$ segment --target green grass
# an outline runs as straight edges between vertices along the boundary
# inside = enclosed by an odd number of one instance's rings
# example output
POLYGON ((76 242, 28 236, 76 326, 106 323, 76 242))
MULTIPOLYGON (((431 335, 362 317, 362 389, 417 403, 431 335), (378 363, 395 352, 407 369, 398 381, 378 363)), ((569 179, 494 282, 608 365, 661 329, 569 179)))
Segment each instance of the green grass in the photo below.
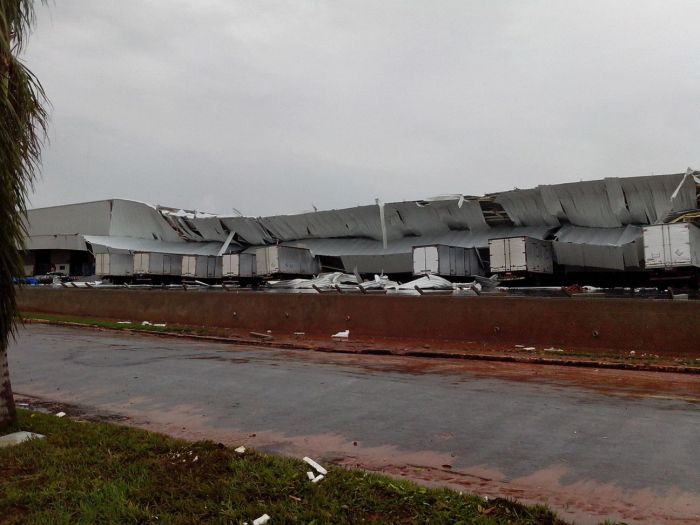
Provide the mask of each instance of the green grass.
POLYGON ((82 422, 19 410, 21 428, 46 435, 48 439, 31 441, 15 447, 0 449, 0 523, 56 524, 127 523, 189 524, 194 523, 248 523, 265 512, 272 517, 270 524, 291 523, 323 524, 330 523, 521 524, 564 524, 544 506, 525 506, 506 499, 486 500, 444 489, 428 489, 415 484, 357 470, 331 468, 326 479, 314 485, 307 478, 308 465, 297 460, 264 455, 249 451, 242 455, 226 447, 209 442, 189 443, 153 433, 104 423, 82 422))

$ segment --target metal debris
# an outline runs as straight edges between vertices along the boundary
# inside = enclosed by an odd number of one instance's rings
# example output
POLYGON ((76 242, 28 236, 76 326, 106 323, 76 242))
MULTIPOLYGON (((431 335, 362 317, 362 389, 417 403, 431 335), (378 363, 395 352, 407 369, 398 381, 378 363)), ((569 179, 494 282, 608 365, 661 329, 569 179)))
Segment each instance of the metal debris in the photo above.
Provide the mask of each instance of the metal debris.
POLYGON ((303 457, 303 461, 310 465, 313 468, 319 473, 325 475, 328 473, 326 469, 312 459, 308 457, 303 457))
POLYGON ((269 522, 271 518, 270 519, 270 515, 264 514, 263 515, 257 518, 253 521, 253 525, 263 525, 269 522))
POLYGON ((345 330, 345 331, 338 332, 332 335, 331 337, 336 340, 347 340, 349 337, 350 332, 349 330, 345 330))

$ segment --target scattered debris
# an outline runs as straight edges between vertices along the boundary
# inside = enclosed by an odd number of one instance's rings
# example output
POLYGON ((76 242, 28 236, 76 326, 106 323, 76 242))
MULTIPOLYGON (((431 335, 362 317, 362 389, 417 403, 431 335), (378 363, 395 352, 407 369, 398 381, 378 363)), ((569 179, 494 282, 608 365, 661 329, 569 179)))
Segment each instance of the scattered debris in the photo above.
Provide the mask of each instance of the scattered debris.
POLYGON ((562 353, 563 351, 563 349, 552 347, 544 349, 544 352, 551 353, 562 353))
POLYGON ((140 324, 143 326, 148 326, 152 325, 152 323, 148 321, 144 321, 140 324))
POLYGON ((165 323, 155 323, 151 326, 158 327, 165 327, 168 325, 165 323))
POLYGON ((293 332, 293 335, 298 337, 306 335, 305 334, 305 332, 293 332))
POLYGON ((312 459, 308 457, 303 457, 303 461, 310 465, 313 468, 319 473, 325 475, 328 473, 326 469, 312 459))
POLYGON ((269 522, 271 518, 270 519, 270 515, 264 514, 263 515, 253 521, 253 525, 263 525, 269 522))
POLYGON ((307 471, 306 473, 308 478, 312 481, 315 479, 316 475, 315 473, 311 471, 307 471))
POLYGON ((66 414, 66 413, 62 411, 55 414, 56 417, 61 418, 65 416, 66 414))
POLYGON ((629 352, 629 355, 632 356, 636 355, 636 352, 633 350, 629 352))
POLYGON ((526 351, 534 351, 537 349, 534 347, 523 347, 522 349, 526 351))
POLYGON ((20 431, 5 435, 0 437, 0 448, 16 445, 32 439, 44 439, 46 436, 40 434, 24 431, 20 431))
POLYGON ((337 340, 347 340, 349 337, 350 330, 346 330, 344 331, 338 332, 332 335, 332 339, 337 340))
POLYGON ((128 324, 132 324, 132 322, 130 321, 119 321, 115 324, 125 325, 128 324))
POLYGON ((240 446, 233 450, 237 453, 242 454, 246 452, 246 450, 245 446, 240 446))
POLYGON ((251 336, 256 337, 262 339, 269 340, 273 339, 273 336, 266 333, 263 333, 251 331, 250 334, 251 336))
POLYGON ((395 287, 399 290, 415 290, 420 292, 422 290, 454 290, 455 286, 453 283, 442 277, 435 275, 426 275, 422 277, 395 287))
POLYGON ((525 346, 520 344, 516 344, 515 347, 518 348, 525 348, 525 346))
POLYGON ((312 483, 317 483, 323 479, 324 479, 325 476, 323 474, 319 474, 319 475, 315 477, 312 479, 311 480, 312 483))

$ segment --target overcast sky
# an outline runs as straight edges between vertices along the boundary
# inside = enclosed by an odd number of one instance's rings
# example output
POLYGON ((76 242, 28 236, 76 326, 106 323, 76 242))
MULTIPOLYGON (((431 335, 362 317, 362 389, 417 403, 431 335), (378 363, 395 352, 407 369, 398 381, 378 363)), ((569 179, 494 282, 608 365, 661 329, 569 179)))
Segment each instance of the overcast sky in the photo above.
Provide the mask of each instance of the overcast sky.
POLYGON ((53 104, 50 142, 44 153, 43 177, 31 202, 36 206, 118 197, 218 213, 231 213, 233 207, 250 216, 370 204, 377 197, 388 202, 451 193, 475 194, 573 180, 679 172, 690 166, 700 169, 700 3, 696 1, 491 1, 350 1, 286 2, 215 0, 54 0, 49 7, 38 7, 38 23, 24 58, 41 80, 53 104))

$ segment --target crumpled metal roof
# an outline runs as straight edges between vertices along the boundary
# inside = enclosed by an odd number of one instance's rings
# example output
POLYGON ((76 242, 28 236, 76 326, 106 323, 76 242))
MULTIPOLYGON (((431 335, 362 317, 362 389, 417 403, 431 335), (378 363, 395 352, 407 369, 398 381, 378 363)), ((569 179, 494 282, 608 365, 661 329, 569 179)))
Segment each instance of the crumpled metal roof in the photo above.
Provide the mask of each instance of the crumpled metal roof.
MULTIPOLYGON (((697 208, 697 172, 689 170, 684 174, 609 179, 552 185, 543 185, 536 188, 510 191, 481 198, 451 195, 422 200, 369 205, 343 209, 264 217, 218 216, 118 199, 40 209, 29 211, 29 247, 81 249, 82 241, 68 237, 82 234, 101 239, 93 244, 109 250, 134 251, 153 251, 179 253, 217 252, 227 240, 240 244, 254 246, 279 243, 310 248, 315 254, 344 257, 385 257, 410 253, 414 246, 433 244, 485 248, 490 238, 524 235, 541 239, 563 224, 557 239, 558 244, 590 244, 594 246, 626 246, 613 243, 594 244, 604 235, 614 237, 610 230, 634 224, 641 225, 658 223, 671 213, 697 208), (568 227, 586 227, 588 240, 570 240, 584 234, 568 227), (605 228, 605 232, 591 233, 595 228, 605 228)), ((396 259, 395 268, 406 264, 403 257, 396 259)), ((632 256, 628 254, 624 262, 628 264, 632 256)))
POLYGON ((555 239, 552 244, 557 262, 562 265, 590 268, 620 270, 641 268, 643 259, 643 231, 641 227, 632 225, 616 228, 591 228, 568 225, 563 225, 555 235, 555 239))
MULTIPOLYGON (((456 197, 443 200, 409 201, 383 204, 387 241, 395 240, 410 236, 445 233, 451 230, 483 230, 489 228, 477 201, 460 199, 456 197)), ((336 238, 355 237, 383 240, 383 234, 379 205, 366 205, 347 209, 319 211, 294 215, 283 215, 258 218, 259 223, 269 232, 272 237, 281 241, 320 238, 336 238)))
POLYGON ((417 246, 438 244, 469 248, 488 248, 488 239, 519 236, 527 236, 539 239, 545 239, 553 228, 539 226, 537 227, 501 227, 478 231, 449 231, 445 233, 404 237, 389 241, 386 249, 381 241, 363 238, 343 238, 303 239, 284 242, 282 245, 306 248, 316 255, 333 256, 366 255, 370 256, 406 253, 412 253, 413 247, 417 246))
MULTIPOLYGON (((97 236, 88 235, 83 236, 84 240, 92 246, 93 253, 137 253, 135 252, 163 253, 179 255, 217 255, 222 246, 221 242, 183 242, 161 241, 153 239, 148 239, 129 237, 103 236, 97 236)), ((235 248, 232 248, 235 253, 235 248)))
POLYGON ((555 234, 555 240, 559 242, 615 246, 622 246, 631 242, 641 239, 643 234, 643 228, 638 226, 630 225, 617 228, 596 228, 580 227, 572 225, 563 225, 555 234))
POLYGON ((670 212, 697 208, 696 184, 693 176, 696 172, 690 170, 686 173, 667 175, 608 179, 542 186, 533 189, 508 191, 498 194, 495 200, 500 203, 516 225, 536 225, 540 224, 556 226, 563 222, 589 227, 618 227, 628 224, 653 224, 659 222, 670 212))

